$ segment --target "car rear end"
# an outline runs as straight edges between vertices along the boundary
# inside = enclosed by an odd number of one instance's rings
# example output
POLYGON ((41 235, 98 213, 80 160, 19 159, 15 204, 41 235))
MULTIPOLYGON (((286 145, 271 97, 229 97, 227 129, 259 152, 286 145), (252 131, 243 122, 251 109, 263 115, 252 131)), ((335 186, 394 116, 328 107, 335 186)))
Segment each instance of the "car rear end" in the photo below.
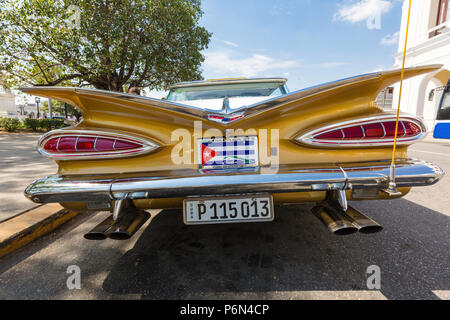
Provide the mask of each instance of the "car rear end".
MULTIPOLYGON (((379 91, 399 78, 398 70, 361 76, 289 93, 282 79, 258 79, 254 82, 239 79, 181 85, 174 89, 195 88, 194 100, 160 100, 118 93, 76 88, 30 88, 23 91, 61 100, 77 106, 83 111, 83 121, 76 126, 50 132, 43 136, 39 143, 40 153, 58 162, 58 173, 34 182, 25 191, 26 196, 36 203, 58 202, 73 210, 109 210, 113 213, 110 221, 97 229, 95 234, 118 238, 145 221, 144 209, 183 208, 184 223, 189 224, 272 221, 276 215, 273 204, 292 203, 318 203, 313 212, 334 232, 342 234, 355 231, 379 230, 375 222, 348 206, 347 200, 390 199, 403 196, 413 187, 430 185, 437 182, 444 173, 435 165, 407 157, 407 146, 425 137, 426 129, 421 120, 408 115, 401 115, 398 127, 398 146, 396 150, 395 174, 396 192, 388 192, 390 168, 396 121, 395 113, 381 110, 374 102, 379 91), (244 84, 245 92, 260 96, 234 96, 228 85, 244 84), (119 221, 124 221, 119 229, 110 228, 119 221), (239 99, 246 99, 245 105, 236 105, 239 99), (107 225, 110 231, 100 231, 107 225)), ((435 70, 436 66, 407 69, 404 76, 409 77, 435 70)))

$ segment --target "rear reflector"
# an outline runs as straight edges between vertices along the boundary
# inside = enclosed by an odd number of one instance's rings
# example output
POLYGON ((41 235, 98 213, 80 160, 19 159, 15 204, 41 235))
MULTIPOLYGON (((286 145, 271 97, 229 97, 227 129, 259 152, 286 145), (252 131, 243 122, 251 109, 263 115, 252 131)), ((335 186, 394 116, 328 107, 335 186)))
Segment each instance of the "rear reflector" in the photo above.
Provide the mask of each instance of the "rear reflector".
MULTIPOLYGON (((359 146, 382 145, 389 145, 393 143, 395 134, 396 119, 391 116, 377 117, 349 121, 322 128, 306 134, 295 139, 308 144, 326 146, 359 146)), ((411 143, 419 139, 423 138, 426 132, 426 128, 420 120, 413 118, 405 117, 401 117, 398 126, 397 141, 404 144, 411 143)))
POLYGON ((81 159, 91 159, 107 157, 112 158, 116 157, 133 156, 149 152, 159 147, 151 142, 140 138, 132 137, 120 134, 82 130, 55 130, 43 136, 39 142, 39 151, 44 155, 48 157, 60 160, 81 159))

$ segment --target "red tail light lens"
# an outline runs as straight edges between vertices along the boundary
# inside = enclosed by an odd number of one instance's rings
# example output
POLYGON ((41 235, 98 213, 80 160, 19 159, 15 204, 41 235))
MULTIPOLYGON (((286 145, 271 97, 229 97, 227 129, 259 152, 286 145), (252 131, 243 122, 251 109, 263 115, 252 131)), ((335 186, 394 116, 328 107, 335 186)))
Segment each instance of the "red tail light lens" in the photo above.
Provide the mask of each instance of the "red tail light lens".
POLYGON ((354 127, 350 127, 342 129, 344 137, 342 138, 349 139, 361 139, 365 136, 364 129, 362 126, 352 126, 354 127))
POLYGON ((121 135, 115 135, 107 133, 83 131, 77 131, 60 130, 51 132, 43 137, 39 144, 39 151, 46 156, 60 160, 81 159, 103 157, 114 157, 131 156, 149 152, 157 148, 157 145, 148 141, 138 138, 121 135))
MULTIPOLYGON (((391 118, 372 118, 368 119, 338 124, 314 131, 296 139, 307 144, 320 145, 328 145, 333 146, 337 145, 362 146, 372 144, 378 145, 383 144, 389 145, 393 143, 395 132, 396 120, 391 118)), ((401 118, 399 122, 397 134, 398 142, 403 143, 411 142, 423 137, 426 130, 424 126, 419 120, 411 118, 401 118)))
POLYGON ((58 138, 59 140, 57 143, 57 152, 65 153, 69 153, 76 152, 76 147, 77 137, 75 136, 65 136, 67 137, 62 137, 58 138))
POLYGON ((78 140, 76 147, 77 145, 77 151, 82 152, 87 152, 93 150, 96 143, 96 138, 92 137, 79 137, 78 140))

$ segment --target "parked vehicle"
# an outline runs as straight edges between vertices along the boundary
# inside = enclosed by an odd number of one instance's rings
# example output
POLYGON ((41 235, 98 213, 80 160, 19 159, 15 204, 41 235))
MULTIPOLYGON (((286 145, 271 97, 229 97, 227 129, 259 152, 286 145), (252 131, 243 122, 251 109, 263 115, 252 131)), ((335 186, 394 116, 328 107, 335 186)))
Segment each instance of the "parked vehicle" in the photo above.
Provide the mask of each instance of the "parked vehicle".
POLYGON ((443 89, 443 94, 440 102, 438 111, 436 119, 436 122, 434 130, 434 138, 450 139, 450 79, 443 89))
MULTIPOLYGON (((24 92, 67 102, 81 109, 84 118, 77 126, 49 132, 39 140, 39 152, 59 163, 58 173, 33 182, 25 191, 25 195, 36 203, 58 202, 73 210, 110 210, 113 214, 84 237, 91 239, 127 239, 149 218, 146 209, 183 208, 185 224, 195 224, 270 221, 276 216, 273 204, 292 203, 317 203, 312 212, 336 234, 346 234, 358 231, 369 233, 381 230, 380 225, 347 204, 347 200, 382 200, 402 197, 413 187, 433 185, 445 174, 434 164, 407 157, 407 147, 425 137, 426 129, 422 121, 414 116, 401 114, 398 129, 395 169, 396 190, 389 189, 390 166, 397 114, 381 110, 375 102, 378 93, 386 87, 400 80, 400 70, 366 74, 288 93, 284 78, 253 79, 228 79, 180 83, 173 86, 166 100, 161 100, 121 93, 79 88, 59 88, 43 87, 23 88, 24 92)), ((405 69, 405 79, 441 68, 434 65, 405 69)))

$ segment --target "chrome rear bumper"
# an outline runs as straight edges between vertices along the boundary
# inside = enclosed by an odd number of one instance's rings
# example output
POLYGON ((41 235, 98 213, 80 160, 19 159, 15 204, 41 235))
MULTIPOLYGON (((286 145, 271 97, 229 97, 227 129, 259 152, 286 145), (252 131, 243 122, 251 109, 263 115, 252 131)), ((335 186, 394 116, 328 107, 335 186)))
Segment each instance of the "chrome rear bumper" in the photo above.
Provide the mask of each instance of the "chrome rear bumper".
MULTIPOLYGON (((26 188, 25 196, 37 203, 72 202, 105 202, 113 200, 129 199, 170 198, 181 197, 241 194, 250 193, 275 193, 353 189, 363 189, 382 190, 388 187, 390 162, 384 161, 375 161, 362 163, 325 165, 320 167, 315 166, 282 165, 276 170, 270 168, 223 170, 209 171, 183 170, 114 175, 78 175, 74 176, 52 175, 36 181, 26 188)), ((396 161, 395 175, 397 187, 427 186, 436 183, 444 174, 442 169, 431 163, 414 159, 405 159, 396 161)))

